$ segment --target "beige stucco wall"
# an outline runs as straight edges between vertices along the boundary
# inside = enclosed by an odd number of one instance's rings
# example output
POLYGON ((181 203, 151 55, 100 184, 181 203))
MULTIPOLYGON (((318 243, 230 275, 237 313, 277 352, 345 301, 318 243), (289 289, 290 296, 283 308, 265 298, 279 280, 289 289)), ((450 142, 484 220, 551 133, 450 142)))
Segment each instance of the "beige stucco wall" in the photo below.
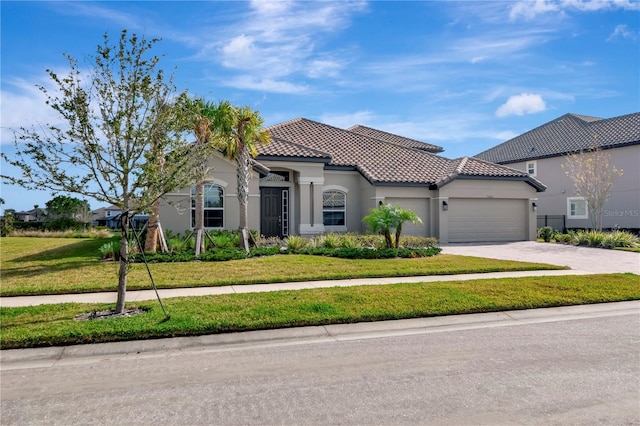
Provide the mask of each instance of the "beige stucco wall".
MULTIPOLYGON (((209 161, 209 169, 205 182, 221 186, 224 191, 224 213, 223 220, 225 229, 237 229, 239 225, 239 205, 237 197, 236 170, 236 164, 217 154, 209 161)), ((182 235, 191 230, 190 192, 191 188, 185 188, 168 194, 161 200, 160 219, 163 228, 182 235)), ((248 206, 249 229, 258 229, 260 224, 259 185, 259 176, 253 171, 249 182, 250 192, 248 206)))
MULTIPOLYGON (((275 186, 289 188, 290 214, 289 229, 290 234, 309 235, 335 231, 364 232, 366 227, 362 222, 362 217, 385 200, 407 200, 407 203, 424 201, 424 235, 437 237, 443 242, 447 242, 448 215, 441 209, 442 201, 452 198, 495 198, 520 199, 529 204, 539 196, 533 187, 521 181, 477 180, 458 179, 446 185, 438 191, 429 190, 426 186, 405 187, 397 186, 373 186, 356 171, 346 171, 324 170, 324 164, 309 162, 263 161, 264 165, 274 170, 291 171, 290 182, 260 182, 258 174, 254 172, 250 181, 249 214, 249 229, 260 229, 260 186, 275 186), (322 223, 322 194, 324 189, 338 189, 347 191, 347 229, 326 229, 322 223)), ((238 203, 236 189, 236 165, 220 155, 216 155, 211 160, 207 181, 221 186, 224 190, 224 223, 226 229, 237 229, 239 225, 238 203)), ((164 228, 183 234, 191 229, 190 187, 167 195, 161 206, 161 222, 164 228)), ((530 237, 535 239, 535 213, 526 219, 530 226, 530 237)))
MULTIPOLYGON (((610 164, 623 171, 623 175, 617 178, 610 191, 610 196, 605 205, 605 211, 603 217, 603 227, 610 228, 616 225, 626 228, 640 228, 640 166, 640 145, 606 150, 611 156, 610 164)), ((537 172, 535 176, 547 186, 547 191, 538 194, 538 215, 567 215, 567 198, 576 196, 574 184, 571 178, 567 176, 562 166, 566 161, 564 157, 556 157, 536 160, 537 172)), ((591 226, 590 219, 567 219, 567 228, 587 228, 591 226)), ((508 166, 520 170, 525 170, 526 162, 508 164, 508 166)))

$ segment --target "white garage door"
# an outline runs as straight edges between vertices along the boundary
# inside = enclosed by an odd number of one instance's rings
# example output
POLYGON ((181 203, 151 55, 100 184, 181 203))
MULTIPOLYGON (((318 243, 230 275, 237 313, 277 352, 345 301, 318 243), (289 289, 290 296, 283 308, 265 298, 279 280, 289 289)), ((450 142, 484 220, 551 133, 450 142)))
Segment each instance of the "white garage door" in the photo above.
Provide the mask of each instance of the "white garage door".
POLYGON ((389 204, 398 205, 404 209, 409 209, 416 213, 423 223, 413 224, 409 222, 403 224, 402 231, 402 235, 427 236, 428 210, 428 199, 408 198, 386 198, 385 202, 389 204))
POLYGON ((448 200, 448 228, 449 242, 482 242, 521 241, 527 239, 527 203, 523 200, 497 199, 457 199, 453 198, 448 200))

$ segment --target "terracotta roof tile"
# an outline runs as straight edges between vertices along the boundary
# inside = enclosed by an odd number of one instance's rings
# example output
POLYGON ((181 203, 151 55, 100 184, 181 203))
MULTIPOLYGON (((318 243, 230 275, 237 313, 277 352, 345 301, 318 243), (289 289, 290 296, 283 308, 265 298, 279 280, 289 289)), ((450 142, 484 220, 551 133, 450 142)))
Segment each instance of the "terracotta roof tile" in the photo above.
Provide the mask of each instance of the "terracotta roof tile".
POLYGON ((417 149, 331 126, 302 118, 299 118, 268 127, 274 142, 259 148, 259 158, 287 157, 329 159, 328 165, 333 166, 354 168, 372 183, 409 184, 425 184, 432 185, 460 175, 477 176, 508 177, 530 181, 528 174, 507 167, 469 158, 454 160, 447 159, 421 149, 417 149))
POLYGON ((640 143, 640 112, 606 119, 573 114, 566 114, 552 121, 476 155, 476 158, 502 164, 564 155, 574 152, 597 147, 606 149, 640 143))
POLYGON ((411 148, 423 150, 428 152, 437 153, 444 151, 442 147, 397 135, 365 126, 361 125, 356 125, 347 129, 347 130, 384 141, 411 148))

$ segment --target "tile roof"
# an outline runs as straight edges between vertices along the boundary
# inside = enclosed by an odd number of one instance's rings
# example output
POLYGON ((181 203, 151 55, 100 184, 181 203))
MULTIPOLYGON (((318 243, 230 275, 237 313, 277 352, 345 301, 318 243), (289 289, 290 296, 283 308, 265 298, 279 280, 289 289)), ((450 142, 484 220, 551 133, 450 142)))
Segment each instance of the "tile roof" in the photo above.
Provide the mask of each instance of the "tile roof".
POLYGON ((354 125, 346 130, 392 143, 411 148, 420 149, 428 152, 437 153, 444 151, 442 147, 397 135, 365 126, 361 125, 354 125))
POLYGON ((573 114, 567 114, 483 152, 479 153, 474 157, 500 164, 567 155, 565 154, 597 147, 605 149, 640 144, 640 112, 606 119, 573 114))
POLYGON ((540 191, 545 187, 524 172, 472 158, 451 160, 420 149, 413 148, 302 118, 297 118, 268 128, 272 136, 273 142, 267 145, 260 146, 258 160, 281 158, 292 158, 306 160, 328 161, 328 166, 343 167, 357 170, 373 184, 426 184, 430 186, 445 184, 458 177, 492 177, 525 180, 540 191))

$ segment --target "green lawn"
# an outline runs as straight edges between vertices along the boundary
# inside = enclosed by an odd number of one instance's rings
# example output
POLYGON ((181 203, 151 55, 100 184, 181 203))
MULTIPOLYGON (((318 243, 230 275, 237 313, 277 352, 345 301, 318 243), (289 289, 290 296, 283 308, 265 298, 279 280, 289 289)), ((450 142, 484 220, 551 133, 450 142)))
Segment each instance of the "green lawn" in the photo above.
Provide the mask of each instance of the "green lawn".
MULTIPOLYGON (((442 275, 467 273, 551 269, 564 269, 551 265, 448 255, 438 255, 430 258, 363 260, 352 260, 318 256, 296 255, 279 255, 234 261, 216 262, 160 263, 149 265, 158 288, 235 285, 315 280, 428 275, 442 275)), ((4 296, 114 291, 117 283, 118 263, 100 261, 98 249, 107 239, 77 239, 9 237, 0 239, 0 272, 2 280, 0 295, 4 296)), ((128 278, 128 290, 149 289, 151 285, 144 264, 132 264, 128 278)))
POLYGON ((467 281, 327 288, 292 291, 165 299, 164 304, 171 317, 166 319, 157 301, 135 304, 147 313, 131 317, 86 321, 78 321, 73 318, 79 314, 107 309, 109 305, 68 304, 15 308, 0 308, 0 319, 2 326, 0 345, 2 349, 115 341, 208 334, 289 327, 424 317, 452 314, 498 311, 640 299, 640 277, 632 274, 611 274, 606 275, 543 277, 491 279, 467 281))
MULTIPOLYGON (((604 275, 515 278, 316 289, 169 299, 163 300, 171 318, 165 317, 157 301, 142 302, 126 306, 141 308, 145 313, 138 316, 86 321, 75 320, 77 315, 110 309, 111 305, 83 304, 66 304, 0 309, 0 347, 4 349, 182 336, 302 326, 395 319, 630 300, 640 299, 640 276, 632 274, 608 274, 604 275)), ((431 258, 376 260, 350 260, 316 256, 279 255, 269 257, 223 262, 162 263, 150 265, 159 287, 178 287, 260 283, 323 279, 426 275, 563 268, 548 265, 439 254, 431 258)), ((98 261, 98 249, 105 240, 16 238, 0 238, 2 295, 36 294, 114 290, 117 282, 117 263, 98 261)), ((143 265, 132 265, 128 289, 149 288, 149 280, 143 265)))

